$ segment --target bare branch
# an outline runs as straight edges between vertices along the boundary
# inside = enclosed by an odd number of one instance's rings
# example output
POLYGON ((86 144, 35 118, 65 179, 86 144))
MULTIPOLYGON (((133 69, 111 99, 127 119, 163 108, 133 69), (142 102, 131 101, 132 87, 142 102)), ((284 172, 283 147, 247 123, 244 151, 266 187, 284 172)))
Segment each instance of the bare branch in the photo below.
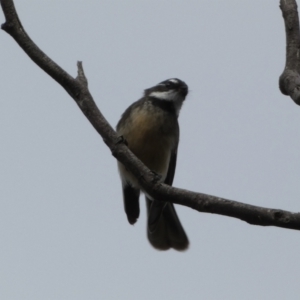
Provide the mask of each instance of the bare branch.
POLYGON ((285 95, 289 95, 293 99, 296 104, 300 105, 300 44, 299 21, 298 13, 297 8, 297 4, 295 0, 280 0, 280 6, 285 23, 286 39, 286 63, 285 68, 282 74, 279 79, 279 85, 281 92, 285 95))
MULTIPOLYGON (((172 187, 162 184, 156 182, 156 176, 137 158, 133 154, 126 146, 122 137, 119 137, 103 116, 94 101, 88 89, 87 79, 86 79, 81 62, 78 62, 78 77, 74 79, 54 62, 34 44, 24 30, 16 12, 12 0, 0 0, 1 5, 5 15, 6 21, 2 26, 2 29, 12 36, 29 57, 64 88, 71 96, 110 149, 113 155, 121 162, 138 178, 140 183, 147 192, 157 200, 168 201, 186 206, 201 212, 211 213, 223 215, 240 219, 254 225, 269 226, 274 226, 292 229, 300 230, 300 213, 294 213, 286 211, 259 207, 204 194, 189 191, 172 187)), ((283 79, 284 93, 288 93, 289 89, 285 86, 286 79, 283 79)), ((287 64, 288 68, 294 64, 287 64)))

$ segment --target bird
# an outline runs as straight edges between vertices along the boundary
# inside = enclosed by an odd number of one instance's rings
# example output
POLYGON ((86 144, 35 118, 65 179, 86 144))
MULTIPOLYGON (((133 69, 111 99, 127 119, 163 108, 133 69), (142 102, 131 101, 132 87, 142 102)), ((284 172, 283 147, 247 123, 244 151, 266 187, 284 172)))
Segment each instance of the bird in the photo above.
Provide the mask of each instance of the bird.
MULTIPOLYGON (((145 89, 143 97, 129 106, 122 115, 116 127, 117 134, 124 139, 129 149, 152 171, 158 176, 160 182, 171 186, 174 178, 176 166, 178 145, 179 141, 179 131, 178 116, 183 103, 188 93, 188 87, 186 83, 177 78, 172 78, 161 82, 151 88, 145 89)), ((129 223, 133 225, 137 221, 140 211, 139 199, 141 191, 145 193, 148 220, 147 223, 147 233, 148 239, 151 245, 158 250, 167 250, 171 248, 179 251, 183 251, 187 249, 189 245, 189 241, 184 229, 180 222, 173 203, 156 200, 144 192, 137 179, 131 174, 121 162, 117 162, 122 185, 124 209, 129 223)))

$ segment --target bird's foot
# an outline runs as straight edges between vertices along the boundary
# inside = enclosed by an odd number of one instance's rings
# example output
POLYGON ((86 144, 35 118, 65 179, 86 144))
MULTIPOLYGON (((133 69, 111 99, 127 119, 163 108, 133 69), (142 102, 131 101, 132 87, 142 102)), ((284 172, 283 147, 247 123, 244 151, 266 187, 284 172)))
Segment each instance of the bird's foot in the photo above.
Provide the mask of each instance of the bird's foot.
POLYGON ((151 171, 152 175, 153 173, 153 177, 152 181, 153 183, 157 183, 161 181, 162 177, 161 175, 152 170, 151 171))
POLYGON ((118 136, 117 141, 116 143, 118 144, 122 144, 122 143, 126 145, 127 146, 128 146, 128 142, 127 141, 124 137, 125 136, 122 135, 118 136))

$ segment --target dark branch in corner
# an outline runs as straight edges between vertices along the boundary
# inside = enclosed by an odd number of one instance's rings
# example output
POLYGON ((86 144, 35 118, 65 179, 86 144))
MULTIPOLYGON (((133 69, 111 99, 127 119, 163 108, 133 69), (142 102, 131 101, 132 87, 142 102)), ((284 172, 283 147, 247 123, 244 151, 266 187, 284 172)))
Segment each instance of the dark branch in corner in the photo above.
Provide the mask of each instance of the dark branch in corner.
POLYGON ((284 95, 289 95, 293 100, 296 104, 300 105, 300 44, 299 21, 298 13, 297 8, 297 4, 295 0, 280 0, 280 6, 284 20, 285 24, 286 38, 286 63, 285 68, 282 74, 279 79, 279 87, 281 91, 284 95))
POLYGON ((12 0, 0 0, 1 5, 7 21, 2 25, 2 29, 12 36, 20 46, 36 64, 61 85, 70 95, 96 130, 102 137, 114 156, 121 162, 139 179, 140 183, 149 194, 158 200, 168 201, 189 207, 201 212, 211 213, 223 215, 240 219, 254 225, 269 226, 274 226, 292 229, 300 230, 300 213, 293 213, 286 211, 259 207, 204 194, 189 191, 168 186, 164 184, 160 184, 155 181, 156 176, 137 159, 127 147, 121 137, 118 137, 116 133, 103 116, 94 101, 88 89, 87 81, 80 61, 78 64, 78 75, 76 79, 72 77, 62 69, 37 47, 24 30, 15 10, 14 5, 12 0))

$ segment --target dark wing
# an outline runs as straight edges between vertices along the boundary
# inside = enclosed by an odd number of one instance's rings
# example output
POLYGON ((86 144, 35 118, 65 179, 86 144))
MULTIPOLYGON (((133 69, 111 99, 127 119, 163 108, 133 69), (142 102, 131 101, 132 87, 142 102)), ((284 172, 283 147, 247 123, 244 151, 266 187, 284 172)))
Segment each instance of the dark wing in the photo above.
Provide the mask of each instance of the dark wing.
POLYGON ((171 155, 168 170, 166 178, 164 182, 166 184, 172 186, 176 168, 177 158, 177 154, 179 139, 180 132, 178 122, 176 122, 176 138, 177 142, 173 149, 172 148, 171 155))
MULTIPOLYGON (((130 224, 134 224, 137 220, 139 216, 140 211, 139 204, 139 200, 140 190, 133 187, 128 183, 127 182, 122 180, 123 190, 123 195, 124 207, 128 220, 130 224)), ((145 100, 143 98, 135 102, 128 107, 123 114, 116 127, 118 134, 122 134, 122 128, 126 127, 126 123, 130 118, 130 116, 132 112, 137 106, 141 105, 141 102, 145 100)))
POLYGON ((169 165, 167 176, 164 182, 166 184, 172 186, 173 181, 175 173, 177 158, 177 147, 172 151, 170 160, 169 165))

